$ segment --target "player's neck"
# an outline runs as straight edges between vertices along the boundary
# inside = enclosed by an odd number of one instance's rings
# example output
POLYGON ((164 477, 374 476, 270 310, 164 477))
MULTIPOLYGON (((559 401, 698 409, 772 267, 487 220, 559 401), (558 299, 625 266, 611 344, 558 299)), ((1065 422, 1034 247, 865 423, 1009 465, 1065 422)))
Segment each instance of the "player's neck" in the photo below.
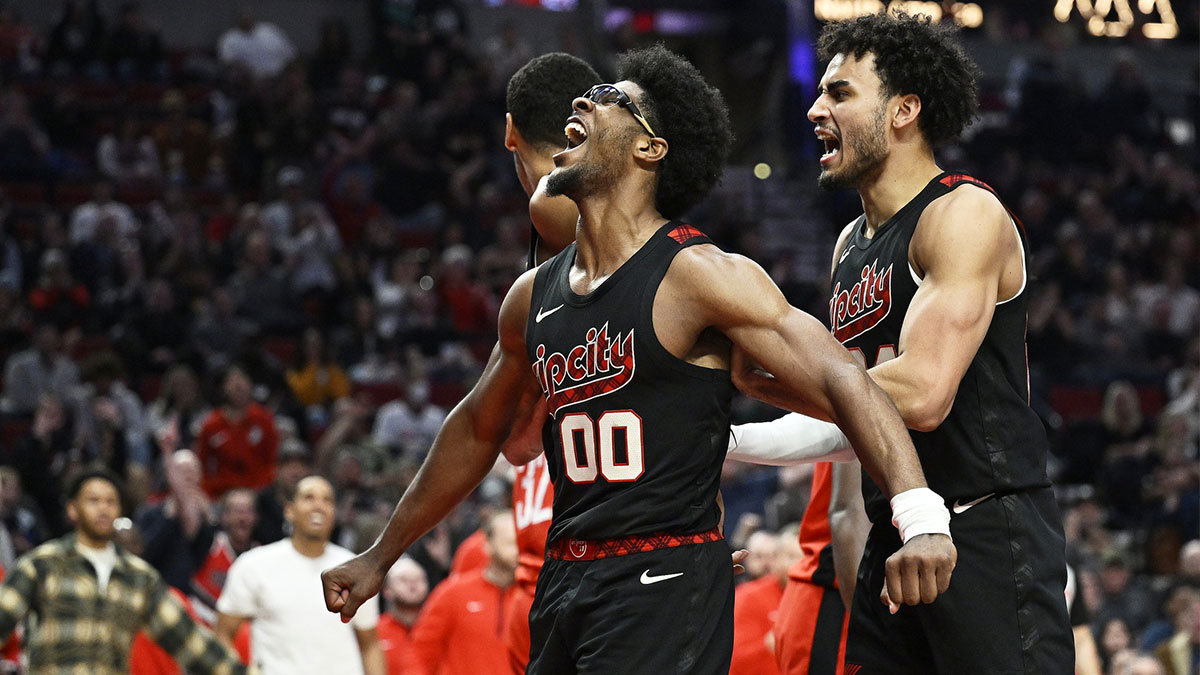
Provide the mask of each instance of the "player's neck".
POLYGON ((580 225, 577 230, 577 250, 575 267, 583 271, 589 281, 609 276, 635 253, 667 220, 656 211, 652 202, 642 193, 638 198, 626 191, 614 190, 603 194, 590 196, 578 202, 580 213, 580 225))
POLYGON ((884 223, 921 192, 929 182, 941 172, 931 155, 907 158, 902 155, 893 154, 886 160, 883 168, 877 176, 858 186, 858 190, 866 217, 866 235, 873 235, 875 229, 884 223))

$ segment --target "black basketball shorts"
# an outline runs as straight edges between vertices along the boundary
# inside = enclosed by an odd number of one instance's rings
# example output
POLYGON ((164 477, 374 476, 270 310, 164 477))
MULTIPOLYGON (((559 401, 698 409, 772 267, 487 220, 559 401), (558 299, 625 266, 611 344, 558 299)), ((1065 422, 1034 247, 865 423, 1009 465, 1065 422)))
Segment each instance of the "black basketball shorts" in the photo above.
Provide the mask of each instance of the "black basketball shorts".
POLYGON ((948 591, 930 605, 903 606, 893 616, 878 598, 885 582, 885 559, 901 547, 898 534, 890 522, 878 523, 872 529, 859 571, 849 629, 845 671, 847 675, 1068 675, 1074 674, 1073 636, 1065 602, 1066 562, 1061 521, 1052 491, 1048 487, 988 498, 951 517, 951 532, 959 554, 948 591))
POLYGON ((728 675, 733 645, 733 574, 729 547, 723 539, 591 560, 547 559, 538 579, 535 599, 530 613, 531 651, 527 673, 535 675, 593 674, 598 675, 728 675))

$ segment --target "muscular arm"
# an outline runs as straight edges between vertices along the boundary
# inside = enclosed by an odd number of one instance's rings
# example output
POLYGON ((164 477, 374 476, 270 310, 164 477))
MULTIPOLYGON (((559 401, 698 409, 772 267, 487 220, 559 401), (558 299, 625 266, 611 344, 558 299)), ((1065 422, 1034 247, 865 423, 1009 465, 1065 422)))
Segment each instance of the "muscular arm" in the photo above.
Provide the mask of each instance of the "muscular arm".
POLYGON ((1013 296, 1020 287, 1022 271, 1020 243, 1009 216, 993 195, 976 187, 962 187, 931 205, 922 217, 910 245, 910 259, 923 279, 905 315, 896 358, 871 368, 872 377, 892 398, 910 428, 927 432, 939 426, 949 413, 961 381, 986 334, 1003 288, 1005 299, 1013 296))
POLYGON ((499 349, 496 357, 489 362, 477 384, 449 414, 418 474, 397 505, 387 526, 373 546, 352 560, 322 574, 327 607, 332 611, 341 613, 344 621, 352 617, 362 603, 377 593, 385 573, 405 549, 437 523, 478 485, 495 463, 502 441, 508 436, 518 402, 524 393, 537 386, 525 351, 524 336, 534 272, 526 272, 514 285, 504 300, 499 316, 499 349))
POLYGON ((831 502, 829 508, 829 517, 835 574, 839 592, 847 611, 851 608, 857 577, 857 570, 862 557, 870 525, 866 515, 861 490, 861 465, 857 462, 833 465, 831 502))
MULTIPOLYGON (((923 280, 905 315, 898 346, 898 356, 869 370, 871 377, 892 399, 909 429, 928 431, 938 427, 950 411, 960 382, 986 334, 998 299, 1013 297, 1020 288, 1023 271, 1020 244, 1009 215, 990 192, 967 185, 934 202, 925 211, 910 244, 910 260, 923 280)), ((795 408, 794 394, 775 379, 740 371, 734 373, 738 386, 752 395, 780 407, 795 408)), ((835 256, 843 247, 847 232, 843 231, 835 256)))
POLYGON ((679 253, 664 282, 671 296, 686 296, 676 307, 677 314, 719 329, 746 355, 775 375, 778 383, 790 393, 789 407, 798 412, 834 421, 844 431, 872 478, 888 497, 926 484, 908 432, 886 394, 871 382, 865 371, 816 319, 790 306, 762 268, 743 257, 724 253, 711 246, 696 246, 679 253))
POLYGON ((387 669, 384 654, 378 638, 376 628, 362 630, 355 630, 355 635, 360 649, 365 675, 387 675, 387 669))

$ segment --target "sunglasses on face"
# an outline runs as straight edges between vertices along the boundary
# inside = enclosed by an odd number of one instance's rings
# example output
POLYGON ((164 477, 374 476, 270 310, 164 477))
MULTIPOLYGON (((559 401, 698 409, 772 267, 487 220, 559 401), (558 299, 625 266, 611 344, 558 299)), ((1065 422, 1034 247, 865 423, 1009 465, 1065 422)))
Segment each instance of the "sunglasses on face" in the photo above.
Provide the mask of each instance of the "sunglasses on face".
POLYGON ((601 84, 594 86, 585 93, 584 97, 599 105, 610 105, 615 104, 628 110, 652 138, 657 136, 643 115, 627 94, 612 84, 601 84))

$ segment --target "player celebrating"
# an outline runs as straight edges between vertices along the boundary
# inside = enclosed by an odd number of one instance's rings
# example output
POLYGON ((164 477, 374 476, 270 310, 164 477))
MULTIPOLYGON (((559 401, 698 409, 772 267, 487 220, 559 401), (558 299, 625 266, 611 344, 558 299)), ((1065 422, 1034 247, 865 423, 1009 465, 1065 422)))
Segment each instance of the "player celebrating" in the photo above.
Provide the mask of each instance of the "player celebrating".
MULTIPOLYGON (((976 112, 976 68, 944 28, 925 17, 879 14, 827 25, 818 41, 819 56, 829 63, 808 116, 825 146, 818 183, 825 188, 856 188, 865 212, 843 230, 834 253, 830 319, 833 335, 870 368, 870 375, 892 398, 910 429, 931 486, 953 504, 951 528, 960 556, 953 587, 934 604, 901 610, 892 579, 899 562, 888 557, 900 547, 878 484, 863 479, 866 512, 872 522, 851 611, 845 672, 858 674, 1069 673, 1073 670, 1071 631, 1063 598, 1066 572, 1063 530, 1046 472, 1047 443, 1041 423, 1029 406, 1025 343, 1027 244, 1023 229, 988 186, 969 176, 944 172, 936 162, 932 149, 958 135, 976 112)), ((740 387, 785 408, 797 402, 780 384, 741 367, 734 375, 740 387)), ((815 422, 788 415, 780 425, 798 424, 815 433, 815 422)))
POLYGON ((944 592, 954 563, 954 547, 945 533, 948 515, 940 499, 926 488, 914 450, 897 412, 861 368, 815 319, 789 306, 762 269, 743 257, 723 253, 694 228, 673 219, 703 197, 719 177, 728 148, 728 116, 721 98, 689 63, 661 47, 627 53, 621 59, 622 82, 594 87, 574 102, 574 115, 567 120, 568 149, 555 156, 556 169, 547 180, 548 193, 568 195, 580 208, 577 243, 513 284, 500 311, 500 349, 473 390, 451 413, 421 469, 377 543, 359 557, 323 573, 327 606, 347 619, 379 588, 383 574, 406 547, 438 521, 482 479, 496 458, 522 391, 541 389, 553 419, 548 457, 557 488, 547 553, 531 615, 531 673, 608 672, 724 673, 728 671, 732 640, 732 569, 718 526, 717 486, 728 440, 731 342, 773 372, 791 393, 797 410, 828 417, 841 424, 884 494, 920 504, 894 514, 906 544, 896 557, 907 574, 888 577, 903 602, 919 602, 927 587, 944 592))

